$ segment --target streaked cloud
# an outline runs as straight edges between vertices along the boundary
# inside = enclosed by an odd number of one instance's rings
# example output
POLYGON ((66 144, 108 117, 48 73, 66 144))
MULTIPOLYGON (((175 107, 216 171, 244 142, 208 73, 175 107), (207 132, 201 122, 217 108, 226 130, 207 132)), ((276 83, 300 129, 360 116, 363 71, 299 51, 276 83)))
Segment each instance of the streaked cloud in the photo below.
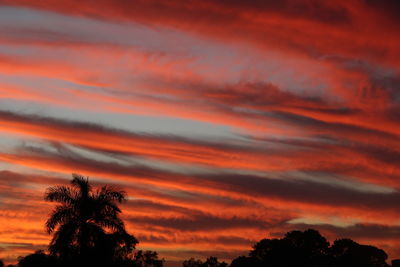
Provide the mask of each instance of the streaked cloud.
POLYGON ((277 236, 293 228, 303 229, 313 227, 321 230, 331 241, 338 237, 347 237, 384 248, 394 258, 399 252, 399 227, 400 129, 400 60, 398 49, 400 42, 397 31, 399 5, 394 1, 323 2, 313 0, 257 1, 161 1, 157 0, 76 2, 60 0, 33 1, 25 0, 0 0, 0 7, 0 209, 0 256, 12 262, 19 256, 44 247, 49 241, 42 224, 52 206, 43 201, 43 192, 48 186, 67 183, 72 172, 89 175, 98 186, 105 183, 123 187, 131 197, 122 212, 129 230, 139 238, 141 248, 158 250, 162 256, 172 260, 213 255, 228 259, 247 251, 252 243, 267 235, 277 236))

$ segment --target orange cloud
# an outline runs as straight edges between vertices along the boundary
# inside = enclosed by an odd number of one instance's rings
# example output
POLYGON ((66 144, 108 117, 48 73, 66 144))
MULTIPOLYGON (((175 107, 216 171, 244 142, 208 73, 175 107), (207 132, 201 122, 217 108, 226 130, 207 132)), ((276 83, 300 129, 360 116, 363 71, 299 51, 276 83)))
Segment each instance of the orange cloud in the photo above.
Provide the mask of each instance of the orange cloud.
POLYGON ((132 198, 124 208, 124 216, 130 231, 137 235, 144 248, 157 249, 174 259, 215 252, 226 259, 249 249, 251 244, 266 234, 283 233, 293 228, 318 227, 331 238, 348 237, 382 246, 393 254, 398 252, 399 180, 400 176, 399 71, 398 4, 393 1, 324 2, 313 0, 255 1, 163 1, 155 0, 76 2, 61 0, 30 1, 26 0, 0 0, 2 4, 61 12, 73 20, 78 16, 108 22, 138 23, 152 29, 174 33, 221 48, 209 53, 209 47, 194 47, 202 52, 192 56, 188 51, 170 52, 166 49, 144 49, 114 42, 112 36, 102 41, 91 41, 73 33, 65 34, 43 30, 7 28, 0 42, 7 45, 0 57, 0 74, 8 77, 0 85, 0 101, 32 102, 82 111, 163 116, 205 122, 209 125, 223 125, 230 129, 231 139, 186 137, 125 131, 99 125, 0 110, 0 132, 20 143, 0 152, 0 186, 0 256, 10 260, 46 245, 49 238, 43 231, 43 220, 52 206, 41 199, 46 186, 65 183, 71 170, 92 176, 97 184, 110 183, 121 184, 132 198), (39 79, 43 84, 53 82, 50 90, 38 90, 39 83, 15 82, 10 78, 39 79), (234 53, 239 53, 217 66, 217 53, 234 53), (15 54, 6 52, 25 49, 27 53, 15 54), (303 218, 307 223, 292 223, 303 218), (194 252, 188 256, 183 250, 194 252), (222 48, 235 48, 227 52, 222 48))

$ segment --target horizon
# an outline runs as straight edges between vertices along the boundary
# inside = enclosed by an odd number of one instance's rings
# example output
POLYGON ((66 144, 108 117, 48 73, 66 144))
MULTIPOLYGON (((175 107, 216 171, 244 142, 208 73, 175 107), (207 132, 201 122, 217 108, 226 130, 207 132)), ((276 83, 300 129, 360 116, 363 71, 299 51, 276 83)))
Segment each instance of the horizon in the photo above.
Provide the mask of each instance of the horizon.
POLYGON ((263 238, 279 238, 292 229, 318 229, 331 243, 338 238, 348 238, 384 249, 391 259, 400 258, 400 44, 398 35, 400 4, 394 0, 329 1, 305 0, 265 1, 225 0, 181 1, 103 0, 79 2, 64 0, 0 0, 0 258, 11 264, 19 257, 47 247, 51 238, 45 231, 44 223, 53 206, 43 200, 45 189, 52 186, 69 184, 71 172, 88 176, 95 185, 111 184, 126 191, 129 199, 121 208, 127 230, 139 240, 138 249, 156 251, 174 267, 184 259, 214 256, 225 261, 247 254, 253 244, 263 238))

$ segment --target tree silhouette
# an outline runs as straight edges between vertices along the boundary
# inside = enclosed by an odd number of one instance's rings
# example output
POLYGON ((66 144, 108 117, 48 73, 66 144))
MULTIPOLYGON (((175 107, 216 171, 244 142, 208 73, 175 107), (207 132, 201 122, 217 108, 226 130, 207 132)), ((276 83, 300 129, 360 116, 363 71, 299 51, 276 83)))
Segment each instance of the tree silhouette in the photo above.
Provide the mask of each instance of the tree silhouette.
POLYGON ((329 245, 326 239, 317 231, 309 229, 303 232, 299 231, 292 231, 287 233, 283 239, 264 239, 255 244, 249 256, 264 266, 304 266, 313 267, 326 266, 326 257, 329 245))
POLYGON ((57 261, 55 257, 45 254, 43 250, 39 250, 32 254, 28 255, 19 259, 18 266, 19 267, 53 267, 57 265, 57 261))
POLYGON ((219 262, 217 257, 210 257, 206 259, 206 261, 203 266, 206 267, 227 267, 228 265, 227 263, 223 262, 219 262))
POLYGON ((185 260, 183 263, 183 267, 227 267, 228 265, 227 263, 223 262, 219 262, 217 257, 208 257, 205 262, 191 258, 189 260, 185 260))
POLYGON ((164 259, 158 259, 158 253, 153 251, 147 251, 143 252, 141 249, 134 254, 134 259, 135 267, 162 267, 163 265, 164 259))
POLYGON ((190 259, 183 261, 183 267, 200 267, 203 263, 202 261, 198 259, 199 260, 193 259, 195 258, 190 258, 190 259))
POLYGON ((332 246, 329 246, 329 242, 316 230, 309 229, 303 232, 299 231, 292 231, 287 233, 284 238, 278 239, 263 239, 254 245, 248 256, 241 256, 233 260, 230 267, 390 267, 386 262, 387 256, 384 251, 373 246, 361 245, 349 239, 344 239, 336 240, 332 246))
POLYGON ((0 267, 4 267, 4 263, 0 258, 0 267))
POLYGON ((246 267, 244 266, 253 267, 264 267, 264 266, 260 260, 253 257, 239 256, 239 257, 235 259, 231 262, 230 267, 246 267))
POLYGON ((45 194, 45 200, 60 203, 53 211, 46 223, 47 233, 54 233, 49 248, 50 254, 57 257, 63 261, 67 262, 73 259, 83 265, 90 266, 96 266, 93 261, 97 260, 100 264, 105 265, 110 263, 114 257, 121 256, 127 256, 133 249, 138 242, 134 237, 126 232, 124 224, 118 215, 122 212, 117 205, 125 201, 125 192, 106 185, 96 190, 93 189, 88 180, 81 175, 73 174, 73 178, 69 187, 65 186, 57 186, 48 188, 45 194))
POLYGON ((387 267, 389 266, 386 262, 388 256, 384 251, 375 247, 366 245, 361 245, 357 243, 350 239, 339 239, 334 242, 330 249, 330 253, 335 267, 374 267, 387 267))

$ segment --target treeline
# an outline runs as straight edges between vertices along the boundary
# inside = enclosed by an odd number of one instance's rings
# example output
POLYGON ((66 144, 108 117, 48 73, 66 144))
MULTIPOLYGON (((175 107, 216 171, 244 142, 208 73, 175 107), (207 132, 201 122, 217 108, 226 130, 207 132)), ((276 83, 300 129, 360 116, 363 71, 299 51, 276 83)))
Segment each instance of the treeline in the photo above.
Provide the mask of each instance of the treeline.
MULTIPOLYGON (((220 262, 215 258, 210 258, 205 262, 193 259, 183 262, 183 267, 286 267, 387 267, 391 266, 386 262, 388 257, 386 253, 381 249, 372 246, 359 244, 350 239, 339 239, 330 244, 318 231, 311 229, 304 231, 294 231, 288 232, 282 239, 263 239, 255 244, 247 256, 241 256, 233 260, 229 266, 224 262, 220 262)), ((392 267, 400 267, 399 261, 393 261, 392 267)))
POLYGON ((339 239, 330 244, 318 231, 311 229, 304 231, 292 231, 287 233, 284 238, 278 239, 263 239, 254 245, 248 256, 239 257, 233 260, 230 267, 243 267, 247 266, 260 267, 266 266, 277 267, 296 267, 300 266, 319 267, 389 267, 386 261, 388 257, 386 253, 381 249, 372 246, 359 244, 350 239, 339 239))
POLYGON ((164 267, 164 259, 159 259, 157 252, 151 251, 145 251, 139 250, 134 253, 131 258, 125 258, 115 259, 112 261, 102 262, 104 259, 102 255, 93 255, 93 258, 87 260, 83 263, 80 259, 75 258, 65 259, 52 255, 42 250, 39 250, 34 253, 18 259, 18 263, 15 265, 10 264, 5 266, 3 262, 0 259, 0 267, 76 267, 145 267, 164 267))
MULTIPOLYGON (((304 231, 292 231, 287 233, 283 238, 277 239, 263 239, 256 243, 247 256, 241 256, 233 260, 230 265, 225 262, 221 262, 215 257, 209 257, 204 261, 193 258, 183 261, 182 266, 187 267, 304 267, 400 267, 400 261, 393 261, 392 266, 386 262, 388 257, 386 253, 381 249, 368 245, 359 244, 350 239, 339 239, 330 244, 318 231, 311 229, 304 231)), ((43 251, 38 251, 25 257, 20 257, 18 265, 8 265, 8 267, 65 267, 69 266, 102 267, 164 267, 164 260, 158 258, 157 252, 139 250, 135 252, 129 257, 114 259, 114 262, 109 262, 105 263, 98 260, 98 258, 104 260, 101 255, 93 255, 93 258, 83 264, 77 260, 70 259, 66 261, 60 258, 43 251)), ((3 266, 0 260, 0 267, 4 267, 3 266)))
MULTIPOLYGON (((79 175, 73 175, 70 187, 58 186, 48 188, 45 194, 45 200, 59 203, 54 209, 46 223, 47 232, 53 235, 47 251, 39 251, 18 259, 18 265, 6 265, 10 267, 163 267, 165 260, 159 258, 157 252, 136 250, 138 240, 133 236, 127 233, 123 222, 118 215, 122 212, 117 206, 126 200, 125 192, 109 186, 94 189, 87 179, 79 175)), ((369 245, 361 245, 350 239, 338 239, 331 244, 317 230, 309 229, 305 231, 290 231, 283 238, 263 239, 256 243, 247 256, 241 256, 231 261, 230 265, 225 262, 221 262, 215 257, 209 257, 204 261, 193 258, 183 261, 182 267, 329 267, 400 267, 400 261, 393 261, 391 266, 387 262, 388 256, 383 250, 369 245)), ((0 267, 4 267, 4 263, 0 259, 0 267)))

